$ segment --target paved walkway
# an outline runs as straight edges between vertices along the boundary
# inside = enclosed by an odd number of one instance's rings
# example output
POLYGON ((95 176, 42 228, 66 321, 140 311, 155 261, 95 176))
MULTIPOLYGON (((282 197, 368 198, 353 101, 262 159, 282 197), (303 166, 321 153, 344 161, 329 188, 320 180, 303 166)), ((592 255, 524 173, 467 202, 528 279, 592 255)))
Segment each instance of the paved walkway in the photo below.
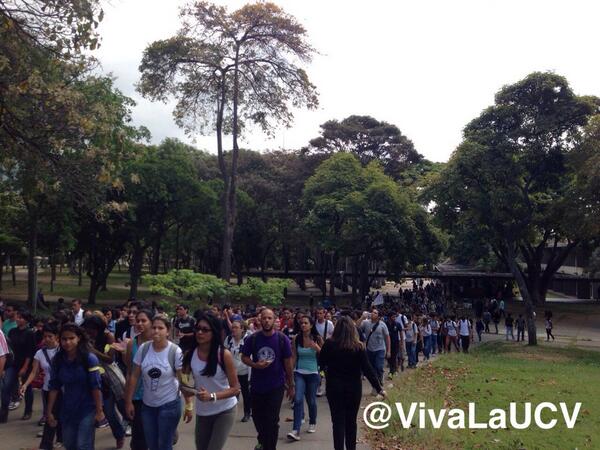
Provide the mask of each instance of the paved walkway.
MULTIPOLYGON (((285 437, 291 429, 292 423, 284 420, 293 417, 293 412, 288 401, 284 401, 281 412, 281 417, 278 448, 293 450, 324 450, 333 448, 331 421, 329 409, 326 398, 322 397, 318 399, 318 409, 317 432, 311 435, 306 432, 307 424, 301 432, 301 442, 291 442, 285 437)), ((23 411, 23 404, 9 415, 8 423, 0 425, 0 450, 35 449, 41 439, 35 437, 37 432, 43 428, 36 425, 41 413, 41 397, 38 390, 35 394, 33 419, 26 422, 20 421, 23 411)), ((241 403, 238 407, 238 417, 226 445, 226 450, 252 450, 256 443, 256 433, 252 421, 241 423, 241 403)), ((182 422, 179 427, 180 439, 175 449, 183 450, 194 449, 194 423, 186 424, 182 422)), ((109 428, 96 431, 96 450, 107 450, 115 448, 115 442, 109 428)), ((370 448, 365 444, 359 443, 357 450, 367 450, 370 448)), ((368 403, 374 398, 364 394, 363 400, 368 403)), ((370 394, 370 386, 365 385, 362 392, 370 394)), ((124 448, 129 449, 128 438, 124 448)))

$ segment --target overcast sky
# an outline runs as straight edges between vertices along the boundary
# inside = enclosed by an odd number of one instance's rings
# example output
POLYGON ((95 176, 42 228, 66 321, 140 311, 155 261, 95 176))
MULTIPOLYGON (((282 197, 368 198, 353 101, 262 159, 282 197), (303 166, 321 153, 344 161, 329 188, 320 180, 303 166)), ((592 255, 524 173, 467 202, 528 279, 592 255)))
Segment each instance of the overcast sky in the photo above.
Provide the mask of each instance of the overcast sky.
MULTIPOLYGON (((307 29, 311 43, 320 53, 306 69, 320 93, 320 108, 315 111, 297 111, 292 128, 278 130, 273 139, 268 139, 257 131, 247 135, 242 142, 245 147, 257 150, 300 148, 319 133, 319 125, 329 119, 342 119, 352 114, 367 115, 395 124, 414 143, 417 150, 431 160, 445 162, 460 141, 462 128, 492 102, 494 93, 504 85, 518 81, 532 71, 553 71, 566 77, 577 94, 600 95, 600 67, 598 29, 600 1, 465 0, 413 1, 391 0, 275 0, 285 11, 295 16, 307 29)), ((133 114, 135 123, 149 127, 156 144, 166 137, 176 137, 212 152, 216 151, 215 137, 186 137, 172 120, 172 104, 153 103, 141 98, 133 86, 139 79, 138 68, 143 50, 151 41, 171 37, 179 27, 178 8, 185 1, 171 0, 109 0, 105 7, 105 18, 100 27, 102 46, 95 54, 106 72, 112 72, 120 89, 138 102, 133 114)), ((246 1, 214 1, 235 10, 246 1)))

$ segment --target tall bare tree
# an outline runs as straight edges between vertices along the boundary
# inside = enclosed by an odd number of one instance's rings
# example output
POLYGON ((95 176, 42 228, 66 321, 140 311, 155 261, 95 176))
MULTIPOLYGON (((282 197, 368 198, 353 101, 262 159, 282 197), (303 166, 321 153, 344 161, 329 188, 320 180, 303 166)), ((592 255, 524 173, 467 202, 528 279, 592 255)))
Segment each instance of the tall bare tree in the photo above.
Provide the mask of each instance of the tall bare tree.
POLYGON ((198 131, 204 134, 216 132, 219 167, 224 185, 222 201, 224 217, 221 270, 221 278, 229 279, 231 272, 231 250, 236 219, 236 198, 239 145, 238 139, 243 129, 251 124, 259 125, 265 133, 273 133, 276 125, 289 126, 293 119, 292 108, 301 107, 315 108, 318 104, 316 89, 301 66, 311 61, 314 50, 308 42, 306 30, 290 15, 274 4, 261 2, 247 5, 231 13, 225 8, 202 1, 189 4, 181 10, 182 26, 176 35, 168 39, 154 42, 145 50, 140 68, 142 74, 138 89, 146 98, 165 101, 172 96, 178 100, 174 115, 178 124, 188 133, 198 131), (232 138, 232 154, 229 160, 224 159, 223 135, 230 133, 232 138))

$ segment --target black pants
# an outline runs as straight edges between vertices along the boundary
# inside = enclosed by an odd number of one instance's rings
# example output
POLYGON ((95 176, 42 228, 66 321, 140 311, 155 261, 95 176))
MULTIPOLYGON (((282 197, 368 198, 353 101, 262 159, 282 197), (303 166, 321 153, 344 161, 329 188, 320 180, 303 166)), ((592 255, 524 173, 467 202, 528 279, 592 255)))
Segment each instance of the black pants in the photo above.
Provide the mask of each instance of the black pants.
POLYGON ((335 450, 344 450, 344 442, 346 450, 356 450, 357 425, 357 417, 361 401, 362 393, 362 387, 361 383, 350 383, 339 380, 328 380, 326 394, 330 409, 332 422, 334 447, 335 450))
POLYGON ((461 335, 460 337, 462 350, 464 353, 468 353, 468 351, 470 343, 470 336, 463 336, 461 335))
POLYGON ((262 450, 275 450, 277 446, 279 427, 279 416, 284 393, 284 385, 265 393, 261 393, 251 392, 251 399, 252 417, 258 436, 258 441, 262 446, 262 450))
POLYGON ((248 374, 244 375, 238 375, 238 380, 240 384, 240 388, 242 396, 243 401, 244 415, 250 416, 251 412, 251 401, 250 396, 249 385, 248 374))
MULTIPOLYGON (((46 420, 43 430, 43 434, 39 448, 41 450, 52 450, 53 448, 55 435, 57 442, 62 443, 62 429, 60 421, 61 407, 62 399, 62 395, 59 390, 53 409, 52 413, 54 417, 58 422, 57 427, 51 427, 46 420)), ((48 391, 42 391, 42 395, 46 397, 46 401, 47 403, 48 391)))
POLYGON ((132 424, 131 422, 132 434, 130 444, 130 448, 133 450, 147 450, 148 448, 145 438, 141 413, 142 409, 142 400, 133 400, 134 408, 134 418, 132 424))
POLYGON ((388 358, 388 361, 390 373, 394 374, 397 372, 398 366, 399 343, 392 343, 390 347, 390 358, 388 358))

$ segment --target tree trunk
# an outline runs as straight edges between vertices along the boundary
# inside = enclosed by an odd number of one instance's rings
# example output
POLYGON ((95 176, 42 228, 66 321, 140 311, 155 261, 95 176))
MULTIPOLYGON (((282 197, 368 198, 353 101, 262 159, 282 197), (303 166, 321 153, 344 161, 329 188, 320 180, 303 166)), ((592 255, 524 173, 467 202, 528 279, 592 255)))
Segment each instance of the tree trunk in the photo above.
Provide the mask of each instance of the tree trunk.
POLYGON ((506 245, 507 251, 507 263, 518 285, 524 303, 526 314, 526 319, 528 334, 528 345, 537 345, 537 334, 535 320, 535 315, 534 298, 532 298, 532 294, 537 296, 539 292, 532 293, 530 292, 526 281, 516 259, 516 254, 512 245, 510 242, 506 245))
POLYGON ((36 285, 35 257, 37 250, 37 239, 38 235, 37 224, 37 219, 35 216, 31 218, 31 226, 29 234, 28 245, 27 265, 28 273, 28 302, 29 306, 33 306, 37 298, 36 285))
POLYGON ((159 270, 160 262, 160 249, 162 241, 162 232, 160 232, 156 239, 153 246, 152 253, 151 269, 150 270, 151 274, 154 275, 158 274, 159 270))
POLYGON ((82 287, 83 269, 83 256, 80 256, 78 263, 78 286, 82 287))
POLYGON ((50 256, 51 275, 50 292, 54 292, 54 284, 56 280, 56 255, 55 253, 50 256))
POLYGON ((351 296, 351 301, 353 306, 356 307, 361 302, 357 302, 357 285, 358 275, 357 277, 358 271, 358 257, 354 256, 352 259, 352 270, 351 283, 352 287, 351 296))
POLYGON ((134 246, 129 269, 130 277, 130 289, 129 298, 137 298, 138 292, 139 280, 141 276, 143 262, 145 250, 146 249, 137 243, 134 246))
POLYGON ((369 267, 368 262, 369 264, 369 258, 367 254, 360 256, 360 278, 359 282, 360 286, 360 290, 361 302, 365 299, 370 290, 370 286, 368 273, 369 267))
POLYGON ((180 251, 180 229, 181 227, 178 223, 176 230, 176 241, 175 256, 175 260, 174 267, 177 271, 179 269, 180 251))
POLYGON ((11 270, 12 284, 14 288, 16 285, 16 267, 13 261, 11 259, 11 270))
POLYGON ((99 290, 101 285, 95 277, 91 277, 90 280, 90 287, 88 297, 88 304, 93 305, 97 304, 96 303, 96 299, 98 291, 99 290))
POLYGON ((331 257, 332 261, 331 269, 330 290, 330 297, 332 300, 335 299, 335 286, 336 272, 338 261, 338 254, 336 250, 331 257))

